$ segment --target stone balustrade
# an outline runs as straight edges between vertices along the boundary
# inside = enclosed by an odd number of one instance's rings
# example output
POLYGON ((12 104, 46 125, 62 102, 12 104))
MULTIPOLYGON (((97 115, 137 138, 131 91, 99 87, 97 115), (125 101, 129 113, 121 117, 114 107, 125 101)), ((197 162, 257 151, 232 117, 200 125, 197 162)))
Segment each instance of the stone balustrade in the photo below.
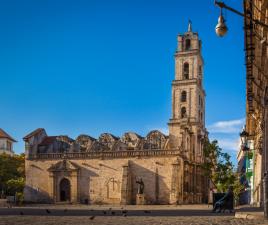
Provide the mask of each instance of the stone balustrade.
POLYGON ((121 158, 142 157, 147 157, 151 156, 155 157, 172 156, 180 156, 182 152, 178 149, 172 149, 170 150, 139 150, 135 151, 131 150, 127 151, 112 151, 90 152, 80 152, 58 153, 42 153, 31 155, 28 156, 28 160, 45 160, 62 159, 66 158, 67 159, 98 159, 117 158, 121 158))

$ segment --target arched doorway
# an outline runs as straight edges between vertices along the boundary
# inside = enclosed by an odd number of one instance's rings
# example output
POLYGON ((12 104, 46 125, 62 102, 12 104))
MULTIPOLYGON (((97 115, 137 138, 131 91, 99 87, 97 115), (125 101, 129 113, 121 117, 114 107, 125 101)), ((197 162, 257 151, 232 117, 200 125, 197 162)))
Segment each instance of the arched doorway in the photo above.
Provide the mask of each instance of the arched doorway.
POLYGON ((70 201, 70 196, 71 190, 70 192, 71 187, 70 182, 68 179, 64 178, 63 178, 60 183, 60 201, 70 201))

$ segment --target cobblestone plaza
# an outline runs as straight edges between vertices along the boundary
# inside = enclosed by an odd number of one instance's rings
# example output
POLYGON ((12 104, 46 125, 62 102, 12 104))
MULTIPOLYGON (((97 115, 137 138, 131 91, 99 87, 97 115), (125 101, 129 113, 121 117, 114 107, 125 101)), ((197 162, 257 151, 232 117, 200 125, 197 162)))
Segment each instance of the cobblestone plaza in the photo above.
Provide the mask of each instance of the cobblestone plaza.
POLYGON ((90 224, 104 224, 102 225, 123 224, 136 225, 143 224, 147 225, 156 224, 166 225, 170 224, 179 225, 219 225, 238 225, 242 224, 251 225, 259 225, 268 224, 268 221, 264 221, 263 219, 245 219, 235 218, 235 213, 231 213, 227 212, 223 213, 211 213, 211 207, 206 205, 196 205, 170 206, 172 205, 154 206, 105 206, 63 205, 39 205, 41 206, 27 207, 5 208, 0 209, 0 225, 24 225, 28 224, 49 225, 59 224, 71 225, 75 224, 79 225, 90 224))
POLYGON ((33 219, 36 222, 33 224, 44 225, 54 225, 56 220, 58 224, 63 224, 67 225, 76 224, 82 225, 99 224, 106 225, 119 224, 140 225, 138 224, 154 225, 158 224, 165 225, 173 224, 174 225, 187 225, 185 224, 194 225, 243 225, 241 224, 250 225, 266 224, 261 220, 236 219, 231 216, 224 216, 202 217, 155 217, 147 216, 119 217, 114 217, 108 216, 96 217, 92 220, 88 217, 84 216, 80 217, 70 216, 72 217, 57 217, 53 216, 33 217, 25 216, 23 217, 19 216, 13 217, 11 221, 11 217, 0 217, 0 225, 14 225, 12 224, 20 225, 32 224, 33 219))

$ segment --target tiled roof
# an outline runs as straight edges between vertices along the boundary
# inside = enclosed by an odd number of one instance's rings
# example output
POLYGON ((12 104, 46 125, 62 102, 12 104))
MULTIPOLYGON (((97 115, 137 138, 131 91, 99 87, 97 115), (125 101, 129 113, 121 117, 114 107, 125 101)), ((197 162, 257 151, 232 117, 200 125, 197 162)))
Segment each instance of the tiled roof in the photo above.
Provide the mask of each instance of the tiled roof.
POLYGON ((24 137, 23 140, 26 140, 37 134, 42 131, 44 131, 44 128, 39 128, 35 130, 24 137))
POLYGON ((8 134, 2 129, 0 127, 0 138, 8 138, 10 140, 14 142, 18 142, 8 134))

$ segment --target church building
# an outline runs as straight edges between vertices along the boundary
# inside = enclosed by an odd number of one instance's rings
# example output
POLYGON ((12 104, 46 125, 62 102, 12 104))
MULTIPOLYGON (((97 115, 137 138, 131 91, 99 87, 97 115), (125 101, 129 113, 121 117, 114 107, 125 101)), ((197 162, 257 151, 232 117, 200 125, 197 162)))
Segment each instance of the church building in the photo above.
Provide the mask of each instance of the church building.
POLYGON ((168 123, 169 129, 169 136, 155 130, 151 131, 144 137, 132 132, 128 132, 119 137, 113 135, 109 133, 103 133, 97 138, 86 135, 80 135, 75 139, 63 135, 55 136, 49 136, 43 128, 39 128, 24 137, 26 160, 26 184, 24 192, 26 202, 44 202, 49 203, 64 202, 94 204, 185 204, 206 202, 208 197, 208 179, 202 174, 203 152, 203 143, 207 136, 205 125, 205 93, 203 87, 203 59, 201 53, 201 42, 197 33, 192 31, 192 26, 190 22, 186 33, 177 36, 177 46, 175 54, 175 76, 172 82, 172 115, 168 123))

